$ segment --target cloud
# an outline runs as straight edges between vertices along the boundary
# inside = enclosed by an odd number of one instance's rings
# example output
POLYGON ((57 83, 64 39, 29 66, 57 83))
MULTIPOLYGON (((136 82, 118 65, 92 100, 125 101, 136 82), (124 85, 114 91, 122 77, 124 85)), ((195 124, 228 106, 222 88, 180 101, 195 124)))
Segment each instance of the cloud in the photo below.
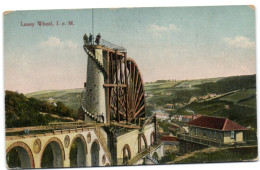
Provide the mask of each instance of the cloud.
POLYGON ((179 30, 178 29, 174 24, 170 24, 167 26, 160 26, 155 24, 151 24, 153 25, 150 25, 150 29, 151 31, 160 32, 175 31, 179 30))
POLYGON ((56 37, 48 37, 48 40, 44 41, 41 42, 40 45, 41 48, 48 48, 63 49, 75 49, 78 45, 70 40, 62 41, 58 38, 56 37))
POLYGON ((156 24, 152 24, 150 25, 149 25, 148 29, 150 32, 151 34, 152 32, 153 37, 156 38, 160 37, 164 34, 166 35, 165 33, 175 32, 179 30, 174 24, 170 24, 167 26, 161 26, 156 24))
POLYGON ((233 38, 234 39, 228 37, 224 38, 224 42, 228 45, 232 47, 239 48, 250 49, 254 49, 256 44, 255 43, 255 42, 249 40, 249 38, 242 36, 237 36, 233 38))

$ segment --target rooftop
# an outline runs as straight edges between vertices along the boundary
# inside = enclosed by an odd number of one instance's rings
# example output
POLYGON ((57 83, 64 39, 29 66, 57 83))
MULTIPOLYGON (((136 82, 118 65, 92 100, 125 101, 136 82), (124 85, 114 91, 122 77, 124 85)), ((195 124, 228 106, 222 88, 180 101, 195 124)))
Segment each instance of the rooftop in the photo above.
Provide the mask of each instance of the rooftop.
POLYGON ((163 136, 159 139, 160 143, 162 141, 172 142, 179 141, 179 139, 175 136, 163 136))
POLYGON ((244 127, 235 122, 232 121, 227 118, 219 117, 201 116, 196 119, 192 120, 193 121, 188 122, 188 125, 194 126, 207 128, 220 130, 224 131, 239 130, 246 130, 248 129, 244 127))
POLYGON ((169 114, 167 113, 155 113, 156 115, 161 116, 169 116, 169 114))

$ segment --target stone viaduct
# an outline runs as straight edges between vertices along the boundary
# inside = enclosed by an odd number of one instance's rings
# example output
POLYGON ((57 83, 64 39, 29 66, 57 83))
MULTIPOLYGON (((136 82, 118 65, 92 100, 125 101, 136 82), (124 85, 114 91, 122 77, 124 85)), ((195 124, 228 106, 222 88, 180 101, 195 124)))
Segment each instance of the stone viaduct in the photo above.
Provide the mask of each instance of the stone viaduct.
POLYGON ((37 134, 33 135, 15 136, 6 136, 6 155, 13 149, 17 150, 21 163, 21 168, 42 168, 41 163, 43 159, 44 152, 47 146, 50 145, 53 153, 53 167, 71 167, 70 154, 71 149, 73 144, 77 146, 77 167, 94 166, 110 166, 111 162, 111 156, 108 150, 106 143, 106 136, 103 135, 102 129, 95 126, 90 127, 86 127, 68 130, 56 130, 51 133, 37 134))
MULTIPOLYGON (((143 164, 143 160, 147 162, 147 159, 151 159, 151 164, 157 164, 159 159, 164 155, 163 145, 156 142, 155 132, 155 128, 153 123, 145 126, 142 130, 136 129, 118 134, 113 144, 115 148, 111 153, 108 148, 109 139, 106 132, 103 128, 104 124, 93 124, 89 125, 82 123, 71 128, 63 127, 57 124, 60 127, 47 126, 45 127, 50 129, 51 133, 40 133, 24 135, 6 136, 6 156, 11 150, 15 150, 18 154, 19 159, 21 163, 20 168, 46 168, 46 155, 44 154, 47 147, 50 148, 53 158, 48 161, 51 162, 51 167, 57 168, 60 167, 77 167, 100 166, 123 165, 134 165, 143 164), (71 156, 72 148, 76 149, 76 155, 71 156), (157 160, 153 160, 155 154, 157 158, 157 160)), ((12 158, 7 156, 7 161, 12 158)), ((62 126, 67 126, 67 122, 62 126)))

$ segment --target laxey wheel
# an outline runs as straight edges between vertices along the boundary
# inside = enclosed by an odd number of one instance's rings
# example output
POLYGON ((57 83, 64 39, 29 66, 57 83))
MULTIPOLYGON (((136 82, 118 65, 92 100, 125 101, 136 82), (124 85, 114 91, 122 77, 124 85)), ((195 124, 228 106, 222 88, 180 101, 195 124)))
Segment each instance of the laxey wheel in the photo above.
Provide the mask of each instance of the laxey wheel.
POLYGON ((127 58, 125 62, 123 59, 117 61, 113 61, 111 65, 111 78, 112 84, 118 84, 118 86, 111 89, 110 94, 110 110, 111 120, 115 120, 119 122, 125 121, 133 123, 137 123, 138 119, 145 117, 145 105, 144 86, 140 71, 137 65, 133 59, 127 58), (119 112, 116 112, 118 108, 119 112))

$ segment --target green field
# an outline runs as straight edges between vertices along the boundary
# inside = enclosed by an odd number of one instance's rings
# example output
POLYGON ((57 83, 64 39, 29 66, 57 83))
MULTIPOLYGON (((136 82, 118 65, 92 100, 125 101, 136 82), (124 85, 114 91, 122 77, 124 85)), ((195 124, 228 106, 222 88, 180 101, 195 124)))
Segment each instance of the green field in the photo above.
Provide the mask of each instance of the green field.
POLYGON ((145 87, 145 92, 148 93, 152 93, 153 95, 160 94, 164 92, 171 92, 174 87, 180 83, 181 82, 168 82, 166 83, 153 83, 145 84, 144 89, 145 87))
POLYGON ((249 147, 247 148, 235 148, 229 149, 219 150, 215 152, 205 153, 197 153, 194 155, 186 159, 176 162, 177 163, 201 163, 208 163, 227 162, 236 162, 244 160, 251 161, 257 161, 255 160, 257 157, 257 147, 249 147))
POLYGON ((80 94, 83 90, 83 88, 78 88, 80 89, 73 89, 57 90, 48 90, 36 92, 26 94, 25 96, 30 97, 38 98, 47 99, 51 97, 56 98, 58 98, 67 94, 71 94, 69 93, 76 94, 80 94))
POLYGON ((215 82, 222 79, 223 78, 211 78, 209 79, 201 79, 191 80, 173 81, 169 81, 162 83, 163 82, 157 83, 159 82, 146 83, 145 86, 145 92, 147 93, 151 93, 156 95, 160 95, 160 94, 168 92, 172 92, 174 90, 195 90, 199 88, 193 86, 199 85, 204 83, 215 82), (191 85, 191 87, 185 87, 189 85, 191 85))
POLYGON ((255 98, 249 99, 245 101, 239 102, 238 105, 243 106, 249 107, 256 108, 257 101, 256 100, 256 96, 255 98))
POLYGON ((242 100, 248 99, 252 98, 256 96, 256 89, 248 89, 246 90, 242 90, 233 94, 228 95, 223 97, 218 100, 221 100, 228 101, 237 103, 238 102, 242 100))
POLYGON ((202 84, 206 83, 210 83, 213 82, 213 83, 218 81, 224 78, 211 78, 209 79, 203 79, 189 80, 183 81, 176 87, 184 88, 190 85, 191 87, 202 84))
POLYGON ((81 98, 80 97, 81 93, 83 90, 83 88, 79 88, 81 89, 77 89, 59 90, 49 90, 37 92, 26 94, 27 97, 33 97, 37 99, 52 102, 57 102, 59 101, 63 103, 68 107, 72 109, 73 109, 75 115, 80 107, 81 98))

